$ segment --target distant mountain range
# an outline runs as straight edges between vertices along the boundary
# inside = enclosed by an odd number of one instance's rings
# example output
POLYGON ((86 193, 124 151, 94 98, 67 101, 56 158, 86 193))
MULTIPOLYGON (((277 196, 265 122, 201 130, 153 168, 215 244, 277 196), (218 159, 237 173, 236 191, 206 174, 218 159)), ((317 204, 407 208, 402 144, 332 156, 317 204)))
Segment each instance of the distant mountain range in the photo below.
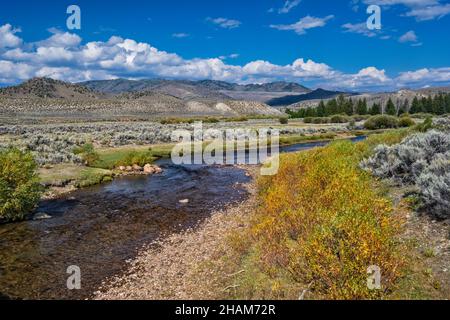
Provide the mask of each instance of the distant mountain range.
POLYGON ((302 93, 311 91, 311 90, 299 84, 286 82, 277 82, 262 84, 251 84, 243 85, 221 81, 209 80, 194 81, 184 80, 167 80, 161 79, 139 80, 115 79, 117 80, 102 80, 83 82, 79 83, 79 84, 96 91, 107 93, 118 93, 148 90, 157 90, 167 86, 192 87, 200 88, 204 90, 215 91, 223 91, 266 92, 293 92, 302 93))
POLYGON ((33 78, 19 85, 0 89, 0 113, 14 105, 21 110, 25 110, 28 104, 21 101, 27 99, 47 110, 50 105, 65 106, 66 110, 75 104, 74 111, 87 109, 94 110, 100 106, 104 109, 113 108, 115 114, 125 113, 132 114, 211 115, 219 114, 223 115, 260 114, 282 115, 277 109, 281 110, 285 108, 296 109, 316 106, 320 100, 327 100, 341 95, 350 96, 354 99, 366 99, 370 107, 374 103, 386 104, 390 97, 395 103, 402 103, 406 100, 411 101, 415 96, 424 97, 442 92, 450 92, 450 87, 429 88, 417 90, 402 89, 396 92, 384 93, 369 93, 361 94, 327 90, 321 89, 311 90, 299 84, 286 82, 277 82, 262 84, 251 84, 243 85, 221 81, 205 80, 201 81, 169 80, 154 79, 148 80, 128 80, 124 79, 92 81, 74 84, 47 78, 33 78))
POLYGON ((301 101, 305 101, 319 99, 330 99, 338 96, 342 94, 347 96, 355 94, 351 93, 348 93, 336 91, 330 91, 319 88, 313 91, 304 94, 298 95, 290 95, 278 98, 272 99, 266 102, 269 105, 275 107, 286 106, 301 102, 301 101))
MULTIPOLYGON (((74 84, 47 78, 33 78, 19 85, 0 89, 0 115, 24 115, 84 118, 95 119, 99 118, 132 117, 143 119, 168 116, 224 116, 263 115, 282 116, 281 112, 261 102, 244 99, 235 99, 217 90, 225 88, 232 91, 236 85, 226 83, 206 81, 200 82, 153 80, 134 81, 126 80, 103 81, 80 84, 74 84)), ((257 85, 253 86, 243 86, 242 90, 247 90, 251 93, 255 90, 266 90, 264 86, 257 85)), ((281 84, 273 84, 271 90, 280 90, 281 84)))
POLYGON ((243 100, 265 102, 278 97, 282 97, 294 93, 309 93, 311 90, 301 85, 295 83, 281 82, 276 82, 264 84, 253 84, 243 85, 221 81, 207 80, 198 81, 153 79, 151 80, 137 80, 117 79, 115 80, 104 80, 83 82, 78 84, 95 91, 107 94, 119 94, 128 92, 149 91, 157 92, 169 95, 186 100, 202 98, 207 99, 216 99, 243 100))
POLYGON ((164 95, 187 101, 202 99, 216 101, 233 100, 261 102, 276 107, 285 106, 308 100, 333 98, 340 94, 348 93, 318 89, 313 91, 299 84, 286 82, 277 82, 262 84, 251 84, 243 85, 221 81, 205 80, 201 81, 171 80, 154 79, 148 80, 130 80, 124 79, 91 81, 74 84, 47 78, 33 78, 19 85, 0 89, 0 96, 4 96, 20 98, 46 98, 76 100, 111 99, 137 97, 141 98, 145 95, 154 96, 158 93, 160 98, 164 95))
POLYGON ((251 84, 243 85, 221 81, 207 80, 198 81, 154 79, 144 80, 131 80, 123 79, 90 81, 73 84, 48 78, 33 78, 18 85, 0 89, 0 96, 6 96, 20 98, 48 98, 76 100, 115 98, 127 93, 157 93, 188 101, 198 99, 215 100, 213 101, 234 100, 253 101, 265 103, 272 100, 289 96, 308 94, 311 90, 299 84, 286 82, 277 82, 262 84, 251 84))

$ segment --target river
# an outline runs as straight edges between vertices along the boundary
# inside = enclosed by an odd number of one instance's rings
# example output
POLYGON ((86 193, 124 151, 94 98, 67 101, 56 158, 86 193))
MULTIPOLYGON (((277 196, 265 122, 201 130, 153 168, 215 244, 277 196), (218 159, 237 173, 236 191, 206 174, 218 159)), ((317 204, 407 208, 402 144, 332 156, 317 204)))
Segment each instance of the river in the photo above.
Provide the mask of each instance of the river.
MULTIPOLYGON (((214 211, 243 200, 248 196, 243 185, 249 181, 245 170, 230 166, 208 166, 202 165, 180 166, 173 165, 169 160, 162 160, 157 163, 163 168, 163 173, 151 176, 132 176, 119 178, 110 183, 75 191, 57 200, 43 201, 37 211, 49 214, 52 218, 47 220, 29 221, 0 225, 0 298, 25 299, 88 299, 104 279, 126 271, 126 261, 134 258, 141 247, 169 234, 194 227, 214 211), (80 266, 82 274, 82 290, 68 290, 66 284, 68 276, 66 269, 72 265, 80 266), (188 198, 188 203, 179 202, 188 198)), ((314 142, 289 146, 281 148, 281 152, 292 152, 309 149, 327 144, 327 142, 314 142)), ((353 141, 362 141, 365 137, 357 137, 353 141)))

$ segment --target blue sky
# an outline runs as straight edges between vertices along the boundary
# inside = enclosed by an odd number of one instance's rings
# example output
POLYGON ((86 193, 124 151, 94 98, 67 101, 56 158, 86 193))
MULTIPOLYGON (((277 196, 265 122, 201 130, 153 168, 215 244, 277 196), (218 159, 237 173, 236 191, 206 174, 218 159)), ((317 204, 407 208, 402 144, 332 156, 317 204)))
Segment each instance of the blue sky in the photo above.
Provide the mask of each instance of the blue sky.
POLYGON ((211 79, 245 83, 283 80, 299 82, 308 86, 361 91, 380 91, 411 87, 450 85, 450 2, 442 0, 256 0, 194 0, 190 1, 172 0, 85 1, 43 0, 35 2, 17 0, 2 4, 0 15, 0 85, 16 83, 34 76, 46 76, 75 82, 94 79, 129 78, 154 78, 211 79), (382 27, 380 31, 371 31, 366 28, 367 8, 371 3, 381 6, 382 27), (66 8, 74 3, 81 8, 81 30, 68 30, 66 26, 66 8))

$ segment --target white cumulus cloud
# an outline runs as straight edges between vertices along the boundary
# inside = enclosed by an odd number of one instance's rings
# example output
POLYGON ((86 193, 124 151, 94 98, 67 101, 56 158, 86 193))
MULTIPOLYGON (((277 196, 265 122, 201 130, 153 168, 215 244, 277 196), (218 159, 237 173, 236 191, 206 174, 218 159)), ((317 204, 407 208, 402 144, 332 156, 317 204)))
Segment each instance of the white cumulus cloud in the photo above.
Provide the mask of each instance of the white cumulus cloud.
MULTIPOLYGON (((56 79, 75 82, 97 79, 132 78, 134 79, 158 77, 162 78, 199 80, 206 79, 243 83, 259 83, 275 81, 293 81, 316 87, 320 86, 346 90, 387 90, 401 86, 418 86, 450 83, 450 68, 432 69, 424 69, 403 72, 396 78, 389 77, 385 70, 370 66, 352 73, 345 73, 337 70, 325 63, 303 58, 295 59, 291 64, 281 65, 265 60, 254 60, 242 65, 231 65, 224 60, 238 57, 238 53, 218 57, 186 59, 177 54, 161 50, 147 43, 112 35, 107 41, 92 41, 85 43, 78 36, 69 33, 55 32, 45 40, 27 44, 20 39, 14 38, 18 30, 9 25, 0 26, 2 36, 8 34, 8 47, 0 48, 0 84, 13 84, 35 76, 51 77, 56 79)), ((406 37, 411 42, 415 38, 410 34, 406 37)), ((306 23, 302 27, 310 25, 306 23)))
POLYGON ((418 38, 414 31, 410 30, 412 31, 409 31, 404 34, 399 38, 399 42, 403 43, 412 42, 417 42, 418 40, 418 38))
POLYGON ((291 31, 295 31, 297 34, 302 35, 306 33, 306 30, 314 28, 323 27, 326 25, 327 21, 335 17, 332 15, 330 15, 323 18, 313 17, 308 15, 297 22, 292 24, 284 25, 270 25, 270 27, 278 30, 291 31))
POLYGON ((222 28, 229 29, 234 29, 239 27, 239 26, 243 23, 237 20, 220 17, 218 18, 210 18, 210 17, 206 19, 206 20, 222 28))
POLYGON ((21 31, 19 30, 21 29, 14 29, 10 24, 6 24, 2 26, 0 26, 0 49, 3 48, 14 48, 20 46, 22 43, 22 39, 16 36, 15 34, 21 31))
POLYGON ((288 13, 294 8, 298 6, 301 2, 301 0, 286 0, 283 7, 278 10, 278 13, 282 14, 287 13, 288 13))

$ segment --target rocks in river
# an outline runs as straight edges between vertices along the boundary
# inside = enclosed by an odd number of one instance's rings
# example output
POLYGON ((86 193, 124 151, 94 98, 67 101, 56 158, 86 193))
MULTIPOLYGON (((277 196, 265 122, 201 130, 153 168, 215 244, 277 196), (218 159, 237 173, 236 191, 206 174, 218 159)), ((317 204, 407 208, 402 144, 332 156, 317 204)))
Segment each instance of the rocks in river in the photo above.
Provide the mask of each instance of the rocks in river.
POLYGON ((140 175, 138 174, 145 175, 150 175, 157 174, 162 172, 162 170, 159 166, 155 165, 147 164, 143 167, 140 166, 136 164, 132 165, 134 166, 120 166, 116 168, 119 172, 120 170, 120 175, 140 175))
POLYGON ((51 219, 52 217, 46 213, 43 212, 39 212, 35 214, 34 213, 33 220, 42 220, 51 219))
POLYGON ((155 170, 153 166, 149 164, 146 164, 144 167, 144 173, 149 174, 154 174, 155 172, 155 170))
POLYGON ((179 200, 179 203, 184 204, 188 204, 189 203, 189 199, 182 199, 184 200, 179 200))
POLYGON ((157 174, 162 172, 162 169, 159 167, 155 165, 146 164, 143 169, 145 174, 157 174))

